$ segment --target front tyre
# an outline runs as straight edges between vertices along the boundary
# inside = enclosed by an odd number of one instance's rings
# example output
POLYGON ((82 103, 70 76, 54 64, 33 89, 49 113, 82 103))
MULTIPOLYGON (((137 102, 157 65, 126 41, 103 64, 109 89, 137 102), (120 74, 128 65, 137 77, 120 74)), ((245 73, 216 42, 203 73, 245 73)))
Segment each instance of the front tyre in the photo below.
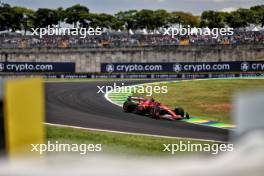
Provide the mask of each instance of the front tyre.
POLYGON ((188 119, 190 119, 190 117, 188 113, 186 112, 185 118, 188 119))
POLYGON ((184 109, 180 107, 176 107, 174 111, 176 114, 177 115, 181 115, 179 116, 184 117, 184 109))

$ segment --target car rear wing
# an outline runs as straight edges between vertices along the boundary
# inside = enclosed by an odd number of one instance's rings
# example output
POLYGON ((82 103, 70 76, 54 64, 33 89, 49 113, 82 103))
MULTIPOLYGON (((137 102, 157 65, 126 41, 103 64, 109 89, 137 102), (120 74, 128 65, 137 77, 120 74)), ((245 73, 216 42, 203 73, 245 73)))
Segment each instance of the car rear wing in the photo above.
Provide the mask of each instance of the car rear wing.
POLYGON ((143 97, 138 97, 128 96, 127 100, 130 101, 141 101, 146 99, 143 97))

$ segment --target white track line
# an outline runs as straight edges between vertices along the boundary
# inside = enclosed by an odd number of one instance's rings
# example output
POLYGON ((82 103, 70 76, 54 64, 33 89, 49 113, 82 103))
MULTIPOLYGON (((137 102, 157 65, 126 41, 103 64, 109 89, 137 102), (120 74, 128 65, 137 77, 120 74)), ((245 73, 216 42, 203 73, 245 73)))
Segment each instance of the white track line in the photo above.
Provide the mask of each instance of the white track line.
POLYGON ((83 130, 94 131, 103 132, 107 132, 119 134, 133 135, 138 136, 155 137, 157 137, 171 139, 188 140, 199 141, 216 142, 226 143, 228 142, 213 140, 204 139, 194 138, 177 137, 168 136, 158 135, 156 135, 140 133, 126 132, 110 130, 101 129, 93 128, 88 128, 75 126, 59 124, 47 123, 43 123, 47 125, 61 127, 70 128, 83 130))

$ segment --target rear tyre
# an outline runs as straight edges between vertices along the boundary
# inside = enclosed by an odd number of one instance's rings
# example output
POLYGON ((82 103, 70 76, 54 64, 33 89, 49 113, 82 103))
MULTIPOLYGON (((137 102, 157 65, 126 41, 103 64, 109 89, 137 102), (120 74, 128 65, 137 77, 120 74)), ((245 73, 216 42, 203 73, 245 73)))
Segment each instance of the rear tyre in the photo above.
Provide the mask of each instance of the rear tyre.
POLYGON ((176 115, 180 115, 180 116, 184 117, 184 109, 180 107, 176 107, 174 111, 176 114, 176 115))
POLYGON ((125 103, 124 101, 123 108, 124 112, 131 112, 135 110, 137 106, 136 104, 130 101, 126 101, 125 103))

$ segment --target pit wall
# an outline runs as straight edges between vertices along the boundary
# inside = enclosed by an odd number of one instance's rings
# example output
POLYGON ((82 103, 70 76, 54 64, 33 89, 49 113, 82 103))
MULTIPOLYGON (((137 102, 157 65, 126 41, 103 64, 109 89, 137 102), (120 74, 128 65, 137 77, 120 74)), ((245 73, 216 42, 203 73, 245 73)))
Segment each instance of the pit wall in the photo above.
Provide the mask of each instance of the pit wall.
POLYGON ((210 62, 233 61, 245 61, 264 60, 264 45, 211 45, 209 46, 177 46, 155 47, 133 48, 68 48, 64 49, 56 48, 49 49, 45 48, 23 49, 0 49, 0 61, 19 62, 76 62, 76 72, 100 72, 100 63, 107 63, 118 62, 120 63, 127 62, 131 63, 136 62, 210 62))

